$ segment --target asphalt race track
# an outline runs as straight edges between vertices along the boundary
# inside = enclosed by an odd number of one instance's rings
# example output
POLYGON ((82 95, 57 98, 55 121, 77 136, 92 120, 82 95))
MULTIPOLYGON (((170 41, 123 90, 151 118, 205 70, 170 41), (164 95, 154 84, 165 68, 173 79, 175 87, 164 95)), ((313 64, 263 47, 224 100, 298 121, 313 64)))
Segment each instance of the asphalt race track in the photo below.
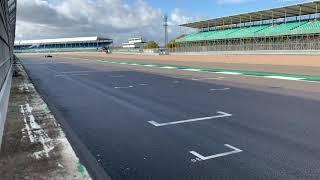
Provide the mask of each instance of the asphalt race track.
MULTIPOLYGON (((243 79, 232 75, 207 74, 199 72, 186 72, 182 74, 176 70, 165 70, 149 67, 138 67, 92 61, 85 61, 55 57, 51 59, 42 57, 22 56, 21 59, 28 72, 30 77, 46 100, 59 120, 64 121, 66 131, 72 131, 70 138, 78 139, 87 151, 77 150, 80 157, 91 173, 100 173, 93 170, 96 164, 100 165, 113 180, 200 180, 223 179, 320 179, 320 145, 319 141, 320 133, 320 100, 316 98, 320 95, 310 91, 315 98, 307 97, 308 91, 288 90, 281 87, 291 83, 285 80, 269 80, 268 88, 242 83, 235 78, 243 79), (272 83, 281 84, 273 87, 272 83)), ((320 84, 309 84, 305 82, 292 82, 302 87, 312 86, 317 89, 320 84)), ((245 81, 261 81, 254 78, 247 77, 245 81)), ((79 148, 75 142, 74 149, 79 148)))

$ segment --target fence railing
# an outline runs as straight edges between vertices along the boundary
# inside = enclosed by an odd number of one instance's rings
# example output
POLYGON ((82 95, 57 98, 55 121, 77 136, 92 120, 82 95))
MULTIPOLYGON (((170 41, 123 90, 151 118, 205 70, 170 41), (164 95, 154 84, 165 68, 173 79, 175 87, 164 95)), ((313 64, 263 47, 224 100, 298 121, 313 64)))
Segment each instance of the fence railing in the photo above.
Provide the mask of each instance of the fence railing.
POLYGON ((201 52, 222 51, 248 51, 269 50, 320 50, 320 43, 319 41, 317 41, 312 42, 290 42, 282 43, 278 42, 262 43, 248 43, 232 45, 233 44, 224 44, 226 45, 221 44, 217 45, 218 44, 212 45, 194 45, 190 46, 178 47, 170 49, 170 52, 201 52))

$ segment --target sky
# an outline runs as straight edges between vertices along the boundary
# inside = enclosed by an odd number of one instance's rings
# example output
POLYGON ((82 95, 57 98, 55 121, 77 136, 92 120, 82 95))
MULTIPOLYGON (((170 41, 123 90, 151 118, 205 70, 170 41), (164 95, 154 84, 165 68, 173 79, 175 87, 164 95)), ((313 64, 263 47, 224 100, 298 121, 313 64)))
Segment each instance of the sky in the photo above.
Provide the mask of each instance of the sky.
POLYGON ((182 34, 190 32, 192 30, 178 27, 178 24, 200 20, 213 18, 260 10, 306 2, 309 0, 18 0, 16 40, 44 39, 45 38, 59 38, 89 36, 100 36, 114 39, 115 44, 119 44, 132 37, 142 37, 148 40, 154 40, 160 43, 163 42, 163 35, 162 18, 165 13, 169 18, 169 39, 172 39, 182 34))

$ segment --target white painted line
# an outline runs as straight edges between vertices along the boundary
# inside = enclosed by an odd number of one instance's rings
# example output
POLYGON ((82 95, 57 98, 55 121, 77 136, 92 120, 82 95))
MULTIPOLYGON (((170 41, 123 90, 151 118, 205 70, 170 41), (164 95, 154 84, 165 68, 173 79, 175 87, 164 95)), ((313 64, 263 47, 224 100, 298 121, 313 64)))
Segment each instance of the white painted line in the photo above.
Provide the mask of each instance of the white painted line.
POLYGON ((55 75, 55 77, 61 77, 74 76, 87 76, 90 74, 67 74, 69 75, 65 74, 57 74, 59 75, 55 75))
POLYGON ((123 75, 111 75, 108 77, 115 78, 121 78, 125 76, 123 75))
POLYGON ((116 89, 124 89, 133 88, 135 86, 128 86, 124 87, 113 87, 116 89))
POLYGON ((298 78, 290 77, 276 76, 265 76, 265 78, 279 79, 284 80, 294 80, 297 81, 305 79, 303 78, 298 78))
POLYGON ((93 60, 91 59, 84 58, 70 57, 62 57, 65 58, 74 59, 87 60, 93 60))
MULTIPOLYGON (((23 64, 30 65, 46 65, 49 63, 25 63, 23 64)), ((50 61, 51 63, 49 64, 68 64, 71 62, 54 62, 50 61)), ((77 64, 88 64, 88 62, 77 62, 77 64)))
POLYGON ((197 157, 194 161, 194 162, 199 161, 203 161, 217 158, 230 155, 233 154, 239 153, 244 151, 240 149, 235 147, 228 144, 223 145, 233 150, 228 152, 213 155, 209 156, 204 156, 200 154, 195 151, 190 151, 190 153, 197 157))
POLYGON ((70 74, 67 76, 88 76, 90 74, 70 74))
MULTIPOLYGON (((227 72, 210 72, 212 73, 219 74, 236 75, 240 75, 250 77, 260 77, 278 79, 287 80, 291 80, 305 82, 316 83, 320 83, 320 82, 307 80, 304 78, 285 77, 281 76, 261 76, 249 75, 245 75, 241 73, 235 72, 229 72, 225 71, 227 72)), ((125 64, 138 66, 140 64, 132 63, 121 63, 113 61, 111 61, 95 60, 98 61, 109 63, 125 64)), ((159 67, 159 68, 168 69, 179 69, 177 68, 178 67, 168 66, 159 67)), ((194 69, 190 68, 192 69, 180 69, 179 70, 195 71, 199 72, 203 71, 199 69, 194 69)), ((65 58, 73 59, 88 60, 94 60, 92 59, 82 58, 66 57, 65 58)), ((156 68, 156 65, 140 65, 143 66, 148 66, 152 67, 155 66, 156 68)), ((48 64, 46 63, 39 63, 42 64, 48 64)), ((85 63, 90 63, 88 62, 82 62, 85 63)), ((26 63, 29 64, 34 64, 32 63, 26 63)), ((61 62, 64 63, 68 63, 66 62, 61 62)), ((57 64, 59 63, 54 63, 57 64)), ((245 78, 247 77, 242 77, 245 78)))
POLYGON ((68 75, 57 74, 59 75, 55 75, 55 77, 64 77, 68 75))
POLYGON ((28 103, 24 106, 26 106, 26 110, 28 113, 32 113, 33 108, 28 104, 30 103, 28 103))
POLYGON ((36 122, 34 116, 31 114, 32 115, 28 115, 30 126, 32 130, 36 130, 41 129, 40 125, 36 122))
POLYGON ((213 73, 222 74, 235 75, 241 75, 241 73, 233 72, 215 72, 213 73))
POLYGON ((302 82, 316 83, 320 83, 320 81, 316 81, 304 80, 299 80, 302 82))
POLYGON ((160 123, 153 121, 147 121, 151 124, 157 127, 172 125, 186 123, 194 122, 199 121, 201 121, 215 119, 219 118, 228 117, 232 116, 232 114, 230 114, 220 111, 216 112, 221 115, 219 115, 207 117, 198 118, 185 120, 179 121, 170 122, 164 123, 160 123))
POLYGON ((142 86, 148 86, 150 84, 146 84, 142 83, 138 85, 142 86))
POLYGON ((218 89, 210 89, 210 91, 224 91, 232 89, 230 88, 222 88, 218 89))
POLYGON ((182 69, 180 70, 193 71, 198 72, 202 70, 198 69, 195 69, 189 68, 191 69, 182 69))
POLYGON ((29 85, 25 83, 24 84, 19 86, 19 90, 23 92, 30 92, 28 85, 29 87, 29 85))
POLYGON ((196 81, 207 80, 219 80, 225 78, 223 77, 215 77, 211 78, 193 78, 192 80, 196 81))
POLYGON ((164 66, 159 68, 170 69, 176 69, 176 67, 168 66, 164 66))
POLYGON ((94 72, 92 73, 96 73, 99 71, 67 71, 63 72, 59 72, 62 74, 78 74, 85 73, 89 73, 94 72))
POLYGON ((157 65, 144 65, 142 66, 151 67, 155 67, 157 65))

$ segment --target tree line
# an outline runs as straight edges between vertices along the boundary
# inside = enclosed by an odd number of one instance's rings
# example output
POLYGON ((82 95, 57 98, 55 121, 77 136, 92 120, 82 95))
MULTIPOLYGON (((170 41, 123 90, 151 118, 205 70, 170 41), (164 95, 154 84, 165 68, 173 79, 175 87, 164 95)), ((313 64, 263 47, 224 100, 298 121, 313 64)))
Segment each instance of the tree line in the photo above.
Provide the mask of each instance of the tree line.
MULTIPOLYGON (((146 49, 153 49, 160 48, 159 44, 157 42, 153 41, 149 41, 145 46, 146 49)), ((173 48, 177 47, 177 42, 176 44, 175 40, 171 40, 166 46, 166 48, 173 48)))

